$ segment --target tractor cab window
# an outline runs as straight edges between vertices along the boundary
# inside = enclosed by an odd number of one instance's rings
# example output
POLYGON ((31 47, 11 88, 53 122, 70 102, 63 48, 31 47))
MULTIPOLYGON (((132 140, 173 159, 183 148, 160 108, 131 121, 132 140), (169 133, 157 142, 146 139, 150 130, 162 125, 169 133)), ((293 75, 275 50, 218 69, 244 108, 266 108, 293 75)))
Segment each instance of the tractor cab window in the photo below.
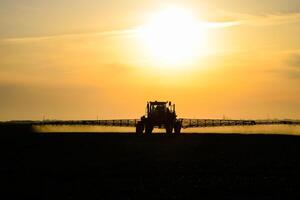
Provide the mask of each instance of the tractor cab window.
POLYGON ((166 107, 163 105, 152 105, 152 106, 151 110, 155 112, 165 112, 166 107))

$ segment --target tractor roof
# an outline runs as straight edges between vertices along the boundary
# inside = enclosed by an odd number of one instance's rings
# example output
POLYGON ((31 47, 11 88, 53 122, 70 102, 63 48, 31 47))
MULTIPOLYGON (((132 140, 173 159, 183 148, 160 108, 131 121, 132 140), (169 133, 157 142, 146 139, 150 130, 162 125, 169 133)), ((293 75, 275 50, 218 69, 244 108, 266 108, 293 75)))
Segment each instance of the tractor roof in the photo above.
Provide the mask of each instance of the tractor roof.
POLYGON ((156 101, 150 101, 150 104, 153 105, 164 105, 168 103, 168 101, 162 102, 161 100, 160 102, 156 101))

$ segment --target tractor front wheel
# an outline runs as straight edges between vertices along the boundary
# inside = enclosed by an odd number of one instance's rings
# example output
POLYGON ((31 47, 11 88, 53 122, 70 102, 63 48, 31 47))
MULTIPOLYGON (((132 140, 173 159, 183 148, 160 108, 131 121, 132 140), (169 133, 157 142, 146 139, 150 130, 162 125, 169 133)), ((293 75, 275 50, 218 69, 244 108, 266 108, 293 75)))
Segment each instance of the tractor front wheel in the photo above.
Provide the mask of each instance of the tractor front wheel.
POLYGON ((138 123, 137 121, 136 128, 136 133, 138 134, 142 134, 144 130, 144 126, 142 122, 140 120, 138 123))
POLYGON ((175 135, 176 134, 180 134, 181 130, 181 128, 182 126, 180 121, 176 121, 175 123, 174 130, 175 135))
POLYGON ((145 131, 146 134, 148 135, 152 134, 153 128, 154 127, 150 124, 146 124, 145 131))

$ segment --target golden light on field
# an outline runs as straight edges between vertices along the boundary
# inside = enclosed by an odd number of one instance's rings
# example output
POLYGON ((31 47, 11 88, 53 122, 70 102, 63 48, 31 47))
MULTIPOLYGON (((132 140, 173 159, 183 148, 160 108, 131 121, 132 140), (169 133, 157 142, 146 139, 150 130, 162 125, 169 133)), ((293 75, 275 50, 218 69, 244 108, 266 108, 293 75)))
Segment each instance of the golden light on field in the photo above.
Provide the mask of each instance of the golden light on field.
POLYGON ((201 54, 203 47, 205 28, 203 25, 196 20, 192 13, 187 10, 175 7, 171 7, 160 12, 153 14, 147 22, 143 26, 139 28, 138 33, 143 44, 147 51, 151 56, 154 63, 158 64, 162 64, 165 66, 172 66, 172 67, 191 62, 201 54))

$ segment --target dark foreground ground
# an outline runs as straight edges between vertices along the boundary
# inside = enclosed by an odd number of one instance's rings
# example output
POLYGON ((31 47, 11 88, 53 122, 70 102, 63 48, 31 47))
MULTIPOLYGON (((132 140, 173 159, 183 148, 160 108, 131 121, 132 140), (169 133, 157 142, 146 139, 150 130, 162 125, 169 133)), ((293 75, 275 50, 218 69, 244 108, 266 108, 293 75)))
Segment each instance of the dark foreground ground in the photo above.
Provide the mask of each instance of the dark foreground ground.
POLYGON ((0 199, 28 199, 88 199, 196 199, 219 197, 221 199, 284 199, 291 198, 298 199, 300 191, 300 137, 275 135, 229 135, 207 134, 189 134, 177 136, 158 135, 148 136, 139 136, 132 134, 103 133, 99 134, 61 134, 57 133, 45 134, 32 133, 25 127, 11 128, 1 127, 1 163, 0 167, 1 195, 7 197, 0 199))

